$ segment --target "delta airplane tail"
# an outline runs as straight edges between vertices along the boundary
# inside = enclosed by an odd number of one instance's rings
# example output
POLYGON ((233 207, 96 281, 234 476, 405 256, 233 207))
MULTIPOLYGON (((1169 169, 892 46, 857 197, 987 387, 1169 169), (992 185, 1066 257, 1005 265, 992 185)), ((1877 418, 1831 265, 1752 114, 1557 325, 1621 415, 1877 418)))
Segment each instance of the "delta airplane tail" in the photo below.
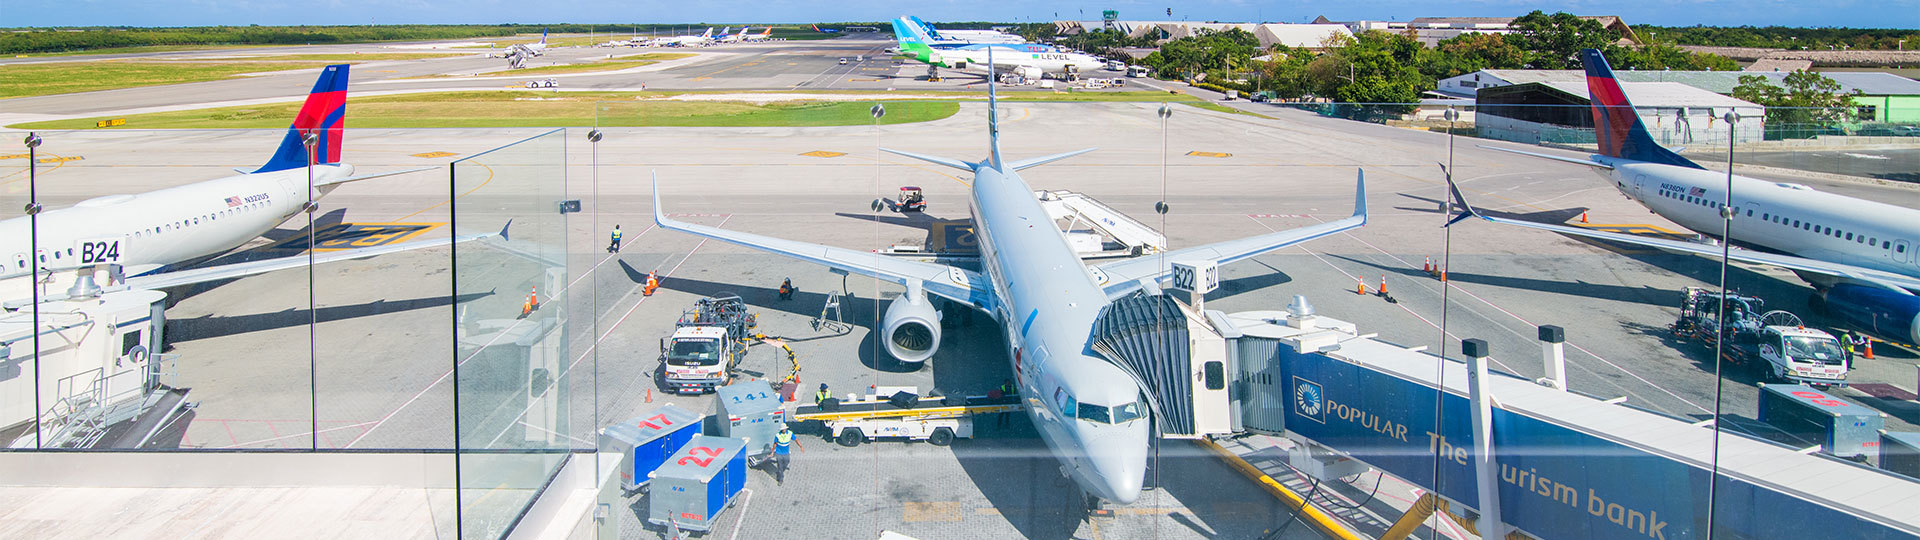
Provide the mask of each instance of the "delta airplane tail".
POLYGON ((345 101, 349 75, 349 64, 339 64, 325 67, 276 152, 268 162, 252 173, 264 173, 298 168, 308 166, 308 155, 302 140, 307 133, 317 137, 314 147, 317 151, 313 164, 332 164, 340 161, 344 130, 345 101))
POLYGON ((1599 153, 1611 157, 1699 169, 1703 167, 1655 143, 1615 77, 1605 56, 1597 49, 1583 49, 1580 54, 1585 68, 1599 153))

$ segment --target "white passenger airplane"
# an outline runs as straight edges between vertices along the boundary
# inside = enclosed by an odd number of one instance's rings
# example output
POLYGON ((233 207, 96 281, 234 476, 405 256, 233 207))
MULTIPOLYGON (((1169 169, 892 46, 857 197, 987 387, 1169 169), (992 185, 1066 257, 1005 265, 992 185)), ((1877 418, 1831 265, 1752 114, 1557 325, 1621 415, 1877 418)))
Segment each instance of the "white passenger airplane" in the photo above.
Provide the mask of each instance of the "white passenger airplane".
POLYGON ((917 27, 931 38, 929 45, 937 47, 948 44, 962 45, 971 44, 1023 44, 1028 42, 1022 36, 991 30, 939 30, 916 16, 908 16, 908 23, 917 27))
POLYGON ((544 28, 540 41, 524 45, 528 50, 532 51, 535 56, 543 55, 545 50, 549 48, 547 38, 548 31, 544 28))
MULTIPOLYGON (((19 217, 0 222, 0 284, 0 299, 13 308, 31 300, 38 285, 42 300, 60 296, 49 289, 52 275, 76 269, 75 280, 91 281, 96 269, 109 271, 105 290, 158 288, 234 278, 308 264, 306 255, 191 269, 181 268, 233 250, 302 212, 308 203, 307 150, 301 142, 308 133, 317 137, 312 172, 313 200, 349 182, 420 171, 426 168, 355 176, 353 166, 340 162, 349 65, 326 66, 275 154, 265 165, 239 175, 137 194, 111 195, 85 200, 70 208, 44 211, 33 217, 19 217), (31 230, 37 229, 39 251, 30 247, 31 230), (37 261, 39 279, 31 278, 37 261)), ((345 260, 507 234, 504 229, 498 233, 397 244, 316 254, 313 263, 345 260)))
MULTIPOLYGON (((1732 260, 1785 267, 1815 286, 1818 300, 1853 327, 1886 339, 1915 344, 1920 335, 1920 241, 1920 210, 1822 192, 1803 185, 1733 176, 1731 205, 1725 205, 1729 175, 1709 170, 1655 143, 1626 97, 1603 55, 1595 49, 1583 50, 1600 154, 1580 159, 1494 147, 1490 149, 1581 164, 1600 170, 1623 194, 1677 224, 1712 238, 1721 236, 1723 219, 1732 218, 1730 241, 1753 249, 1733 249, 1729 256, 1732 260)), ((1482 216, 1467 208, 1468 215, 1496 222, 1717 258, 1723 251, 1718 246, 1482 216)))
POLYGON ((1088 72, 1103 66, 1105 62, 1095 56, 1060 51, 1045 45, 1023 44, 977 44, 935 48, 929 44, 929 36, 904 18, 892 20, 901 54, 920 62, 939 68, 949 68, 980 72, 986 67, 989 73, 1016 73, 1034 80, 1047 75, 1063 79, 1072 74, 1088 72), (989 65, 988 57, 998 52, 1002 61, 989 65))
POLYGON ((1111 301, 1139 292, 1158 292, 1158 282, 1169 277, 1171 261, 1230 263, 1366 224, 1364 179, 1357 180, 1355 208, 1351 217, 1316 225, 1089 267, 1085 266, 1017 171, 1092 151, 1084 150, 1008 162, 1003 160, 998 138, 997 99, 989 82, 989 155, 985 161, 973 162, 885 149, 892 153, 972 173, 970 205, 980 245, 982 273, 936 263, 887 258, 867 251, 821 245, 686 223, 667 218, 655 179, 654 218, 659 227, 774 253, 903 285, 906 291, 892 301, 876 330, 890 355, 915 365, 934 355, 940 342, 940 319, 928 294, 990 314, 1004 331, 1007 349, 1028 414, 1063 468, 1095 505, 1100 500, 1129 504, 1142 490, 1150 433, 1140 385, 1113 361, 1092 350, 1093 327, 1111 301))
POLYGON ((757 42, 769 40, 772 27, 768 26, 759 34, 744 34, 744 29, 743 32, 744 36, 743 39, 747 42, 757 42))
POLYGON ((657 46, 678 47, 692 47, 709 45, 713 43, 713 28, 709 27, 701 34, 659 38, 648 43, 651 45, 657 46))

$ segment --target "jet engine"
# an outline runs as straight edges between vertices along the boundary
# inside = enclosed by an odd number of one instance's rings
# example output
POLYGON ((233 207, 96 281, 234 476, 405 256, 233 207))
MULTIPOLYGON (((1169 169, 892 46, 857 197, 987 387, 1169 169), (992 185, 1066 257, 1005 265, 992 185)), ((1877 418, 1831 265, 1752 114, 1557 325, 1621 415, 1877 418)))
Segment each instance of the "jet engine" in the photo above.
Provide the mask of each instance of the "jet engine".
POLYGON ((1898 292, 1877 286, 1843 282, 1834 284, 1821 295, 1828 311, 1848 322, 1850 326, 1864 330, 1873 335, 1892 340, 1914 343, 1920 336, 1920 296, 1898 292))
POLYGON ((894 298, 882 319, 881 336, 887 351, 898 360, 909 363, 923 363, 936 352, 941 337, 940 320, 936 310, 924 293, 910 293, 894 298))
POLYGON ((1041 68, 1033 66, 1021 66, 1014 69, 1013 72, 1027 79, 1036 80, 1043 78, 1044 72, 1041 68))

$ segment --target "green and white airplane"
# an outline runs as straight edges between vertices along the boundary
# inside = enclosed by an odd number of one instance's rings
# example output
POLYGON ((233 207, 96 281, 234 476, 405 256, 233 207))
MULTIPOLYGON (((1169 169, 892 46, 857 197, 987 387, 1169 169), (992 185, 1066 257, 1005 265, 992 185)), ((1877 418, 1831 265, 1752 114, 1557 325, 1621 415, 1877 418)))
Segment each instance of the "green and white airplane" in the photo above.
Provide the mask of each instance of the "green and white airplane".
POLYGON ((951 48, 935 48, 929 44, 933 41, 921 28, 902 19, 892 20, 900 55, 937 68, 947 68, 984 73, 990 70, 1021 75, 1031 79, 1046 77, 1065 79, 1069 76, 1098 69, 1104 61, 1091 55, 1063 52, 1044 45, 1030 44, 974 44, 951 48), (991 69, 988 60, 989 50, 994 56, 991 69))

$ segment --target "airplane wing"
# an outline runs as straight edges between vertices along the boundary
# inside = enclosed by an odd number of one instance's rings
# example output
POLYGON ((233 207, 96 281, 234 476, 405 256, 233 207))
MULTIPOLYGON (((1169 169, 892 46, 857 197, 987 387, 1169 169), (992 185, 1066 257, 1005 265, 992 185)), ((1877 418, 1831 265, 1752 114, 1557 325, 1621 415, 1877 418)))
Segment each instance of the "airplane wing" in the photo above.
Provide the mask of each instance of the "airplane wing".
POLYGON ((1211 261, 1217 264, 1231 263, 1310 240, 1353 229, 1364 225, 1368 219, 1364 187, 1364 171, 1357 178, 1354 212, 1349 218, 1251 237, 1170 251, 1160 255, 1147 256, 1096 266, 1097 270, 1107 277, 1105 290, 1109 297, 1119 296, 1141 286, 1143 280, 1161 280, 1171 272, 1171 263, 1183 261, 1211 261))
POLYGON ((1609 170, 1615 168, 1611 165, 1595 161, 1520 150, 1484 145, 1475 145, 1481 148, 1498 151, 1541 158, 1565 162, 1590 166, 1609 170))
POLYGON ((660 199, 656 176, 654 190, 654 220, 661 228, 683 232, 707 238, 790 257, 831 268, 859 274, 911 287, 911 282, 919 282, 925 291, 985 311, 992 309, 988 280, 981 274, 952 266, 891 258, 882 254, 784 239, 681 222, 666 217, 660 199))
MULTIPOLYGON (((1740 249, 1732 249, 1725 252, 1729 259, 1744 262, 1777 266, 1793 270, 1845 278, 1909 294, 1911 289, 1920 289, 1920 279, 1879 270, 1794 256, 1740 249)), ((1455 185, 1449 184, 1449 188, 1466 213, 1448 222, 1448 226, 1468 217, 1477 217, 1487 221, 1627 244, 1651 247, 1671 252, 1686 253, 1716 258, 1724 254, 1721 246, 1647 237, 1561 225, 1548 224, 1492 217, 1480 214, 1468 204, 1455 185)))
POLYGON ((310 262, 306 255, 299 255, 256 261, 137 276, 126 279, 124 283, 103 289, 107 290, 153 289, 185 285, 236 278, 308 265, 367 258, 374 256, 466 242, 496 236, 504 239, 508 237, 508 227, 503 227, 500 231, 487 233, 346 250, 313 254, 310 262))

